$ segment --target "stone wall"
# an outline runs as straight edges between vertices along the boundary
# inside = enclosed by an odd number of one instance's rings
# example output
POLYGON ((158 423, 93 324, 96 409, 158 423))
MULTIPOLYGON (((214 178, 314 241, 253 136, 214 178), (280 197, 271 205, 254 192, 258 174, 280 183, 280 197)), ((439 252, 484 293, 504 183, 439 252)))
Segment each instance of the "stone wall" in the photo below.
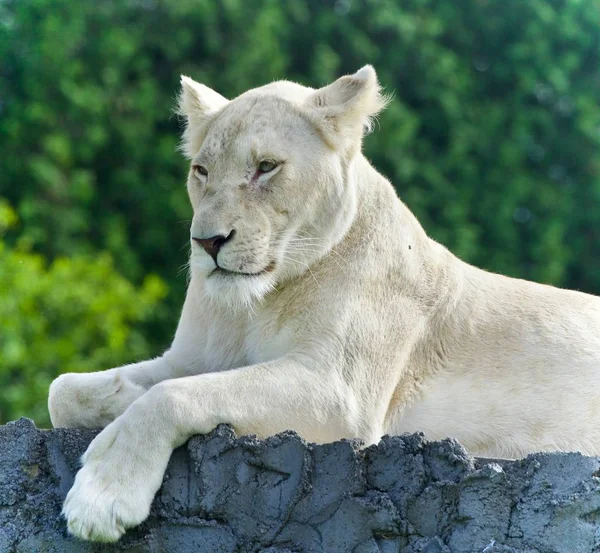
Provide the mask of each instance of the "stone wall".
POLYGON ((150 518, 139 527, 129 531, 117 545, 90 544, 68 536, 60 512, 61 503, 72 483, 79 457, 96 432, 71 430, 39 431, 30 421, 23 419, 0 428, 0 553, 69 553, 102 552, 161 553, 237 552, 288 553, 294 552, 413 553, 591 553, 600 551, 600 459, 574 454, 537 454, 520 461, 493 461, 470 458, 455 441, 427 442, 421 436, 385 437, 378 445, 362 450, 350 441, 318 446, 308 444, 293 433, 285 433, 263 441, 248 437, 236 438, 229 427, 223 425, 209 435, 196 437, 174 453, 162 487, 155 499, 150 518))

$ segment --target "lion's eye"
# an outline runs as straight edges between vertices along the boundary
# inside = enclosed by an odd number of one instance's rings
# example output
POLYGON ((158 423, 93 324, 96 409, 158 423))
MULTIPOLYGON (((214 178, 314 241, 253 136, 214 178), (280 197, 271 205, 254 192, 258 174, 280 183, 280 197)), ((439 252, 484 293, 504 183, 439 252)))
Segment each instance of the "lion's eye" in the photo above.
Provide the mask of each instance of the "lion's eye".
POLYGON ((259 163, 258 168, 261 173, 267 173, 273 171, 277 166, 276 162, 265 160, 259 163))
POLYGON ((208 173, 207 169, 204 166, 200 165, 193 165, 193 170, 195 177, 201 180, 203 180, 207 177, 208 173))

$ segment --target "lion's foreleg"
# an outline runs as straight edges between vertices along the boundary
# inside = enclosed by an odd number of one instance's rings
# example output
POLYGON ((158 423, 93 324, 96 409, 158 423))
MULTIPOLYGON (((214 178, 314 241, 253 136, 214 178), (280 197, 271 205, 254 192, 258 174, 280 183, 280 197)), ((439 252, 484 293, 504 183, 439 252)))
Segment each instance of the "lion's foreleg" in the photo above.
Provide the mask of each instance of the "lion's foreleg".
POLYGON ((93 441, 84 457, 84 463, 66 500, 64 510, 71 531, 80 537, 103 541, 114 541, 129 527, 139 524, 148 514, 152 499, 162 480, 162 476, 172 450, 194 434, 210 432, 218 423, 231 423, 240 434, 253 433, 264 436, 292 428, 311 441, 328 441, 357 435, 360 415, 353 400, 351 391, 344 388, 334 376, 309 369, 294 361, 280 360, 224 372, 206 374, 165 381, 156 385, 132 404, 126 412, 112 423, 93 441))

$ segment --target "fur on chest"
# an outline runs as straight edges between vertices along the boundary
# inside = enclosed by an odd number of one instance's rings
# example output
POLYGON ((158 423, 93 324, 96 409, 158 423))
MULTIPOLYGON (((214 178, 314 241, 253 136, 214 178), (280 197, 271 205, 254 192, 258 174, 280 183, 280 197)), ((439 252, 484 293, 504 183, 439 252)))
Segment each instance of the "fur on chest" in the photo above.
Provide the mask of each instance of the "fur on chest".
POLYGON ((290 351, 294 342, 294 333, 290 327, 277 324, 277 319, 273 317, 253 315, 243 313, 235 320, 226 321, 218 320, 208 328, 205 355, 214 371, 226 370, 269 361, 282 357, 290 351))
POLYGON ((275 324, 273 320, 262 320, 249 325, 246 334, 244 344, 244 351, 249 364, 266 362, 285 356, 291 349, 294 341, 292 331, 288 326, 280 327, 275 324))

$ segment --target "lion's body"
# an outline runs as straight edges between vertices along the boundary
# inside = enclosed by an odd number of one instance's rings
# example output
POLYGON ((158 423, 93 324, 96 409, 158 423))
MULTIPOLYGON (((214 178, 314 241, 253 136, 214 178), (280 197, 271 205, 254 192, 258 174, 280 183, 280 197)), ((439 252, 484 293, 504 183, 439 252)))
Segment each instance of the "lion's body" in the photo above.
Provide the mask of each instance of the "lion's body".
POLYGON ((265 436, 291 428, 313 442, 356 437, 373 444, 385 433, 424 431, 428 438, 456 437, 473 455, 521 456, 533 451, 561 449, 600 455, 600 298, 488 273, 462 262, 429 237, 383 177, 374 170, 360 152, 362 125, 383 106, 372 69, 368 68, 316 92, 292 83, 274 83, 229 102, 197 83, 185 81, 182 108, 188 119, 185 147, 193 163, 187 185, 195 215, 192 227, 191 281, 173 346, 161 358, 92 375, 63 375, 52 386, 49 406, 55 425, 108 426, 92 444, 64 508, 72 531, 85 538, 111 540, 145 517, 172 448, 224 421, 240 432, 265 436), (218 253, 196 245, 215 235, 225 237, 218 253), (264 158, 276 160, 275 168, 262 172, 253 168, 264 158), (132 454, 143 460, 134 471, 124 468, 132 454))

